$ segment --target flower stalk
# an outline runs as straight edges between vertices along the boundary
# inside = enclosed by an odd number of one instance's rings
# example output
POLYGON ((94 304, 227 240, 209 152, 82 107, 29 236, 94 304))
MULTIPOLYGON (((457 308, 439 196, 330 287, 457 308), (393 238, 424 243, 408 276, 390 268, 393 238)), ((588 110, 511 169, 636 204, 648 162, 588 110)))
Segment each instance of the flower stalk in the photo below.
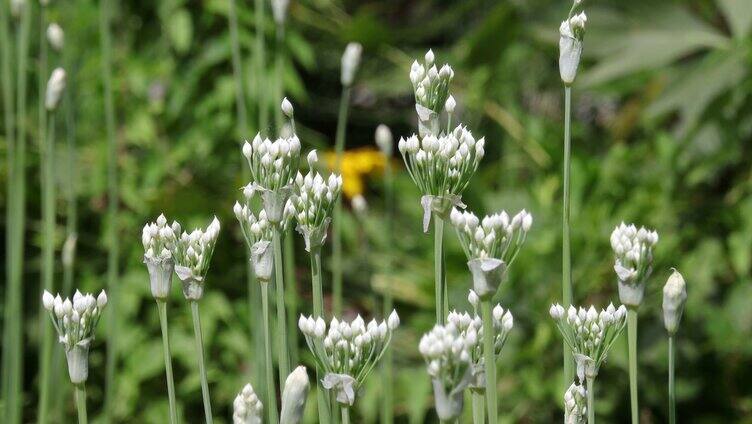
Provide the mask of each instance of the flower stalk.
POLYGON ((278 368, 279 374, 279 384, 282 388, 289 373, 290 364, 288 351, 285 300, 284 271, 284 265, 282 257, 282 245, 281 241, 282 231, 280 227, 276 225, 273 228, 273 240, 275 283, 277 321, 278 331, 277 329, 279 362, 278 368))
POLYGON ((588 424, 595 424, 594 396, 594 389, 595 377, 586 377, 587 404, 587 408, 588 424))
POLYGON ((163 300, 157 299, 156 301, 159 315, 163 344, 163 350, 167 383, 169 404, 170 423, 175 424, 177 423, 177 411, 175 394, 170 345, 167 316, 167 303, 163 300))
POLYGON ((668 380, 669 402, 669 424, 675 424, 676 420, 676 409, 675 404, 676 400, 675 385, 675 335, 682 317, 683 311, 687 298, 686 284, 681 274, 674 269, 672 274, 667 281, 663 289, 663 302, 662 307, 663 311, 664 325, 668 334, 668 359, 669 365, 668 380))
POLYGON ((265 373, 267 393, 268 417, 270 424, 276 424, 279 420, 277 411, 275 383, 273 373, 273 361, 271 351, 270 322, 269 300, 268 287, 269 283, 265 281, 260 281, 261 286, 264 332, 265 368, 265 373))
POLYGON ((488 419, 489 424, 496 424, 498 418, 497 395, 496 363, 494 341, 494 331, 487 331, 494 328, 492 314, 491 298, 481 301, 482 316, 484 332, 483 331, 484 349, 484 359, 486 386, 486 400, 488 419))
MULTIPOLYGON (((568 84, 564 89, 565 91, 565 113, 564 120, 565 124, 564 137, 563 194, 562 219, 562 294, 563 304, 566 308, 572 304, 573 296, 571 261, 571 227, 570 223, 571 161, 571 88, 568 84)), ((572 381, 574 377, 574 371, 573 367, 574 363, 571 352, 563 341, 564 381, 567 382, 572 381)))
POLYGON ((78 424, 88 424, 86 401, 86 392, 85 383, 81 383, 76 385, 75 386, 75 400, 77 408, 78 418, 78 424))
POLYGON ((194 332, 201 387, 206 423, 211 424, 213 420, 207 376, 205 365, 203 340, 201 326, 199 309, 197 301, 193 300, 194 301, 189 301, 191 310, 194 332))

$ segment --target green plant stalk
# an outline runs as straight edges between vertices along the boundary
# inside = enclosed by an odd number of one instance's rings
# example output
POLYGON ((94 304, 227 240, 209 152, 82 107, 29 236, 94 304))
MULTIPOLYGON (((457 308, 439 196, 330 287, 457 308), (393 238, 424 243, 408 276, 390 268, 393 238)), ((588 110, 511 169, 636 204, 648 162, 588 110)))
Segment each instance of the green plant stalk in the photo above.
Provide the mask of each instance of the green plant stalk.
POLYGON ((278 226, 275 226, 273 232, 274 265, 275 279, 276 310, 277 314, 278 355, 279 387, 284 387, 286 379, 290 372, 290 368, 287 339, 287 330, 285 304, 284 265, 282 257, 281 230, 278 226))
MULTIPOLYGON (((498 419, 496 365, 494 335, 493 331, 484 331, 484 361, 486 385, 486 401, 488 420, 488 424, 496 424, 498 419)), ((491 298, 481 300, 483 329, 493 329, 493 324, 491 298)))
POLYGON ((435 304, 437 324, 444 325, 446 315, 444 310, 446 303, 443 298, 446 291, 444 286, 445 282, 445 263, 443 243, 444 227, 444 219, 437 214, 433 214, 434 226, 434 257, 435 291, 435 304))
MULTIPOLYGON (((570 205, 570 196, 571 150, 571 86, 565 86, 565 123, 564 146, 563 187, 562 232, 562 281, 563 305, 565 308, 572 304, 573 294, 571 264, 570 205)), ((574 374, 573 357, 571 351, 563 341, 564 383, 566 387, 574 378, 574 374)))
POLYGON ((341 406, 341 423, 344 424, 349 424, 350 422, 349 409, 350 408, 345 406, 341 406))
MULTIPOLYGON (((393 393, 391 389, 393 386, 393 358, 391 349, 387 349, 382 360, 382 401, 381 424, 391 424, 394 422, 393 393)), ((393 176, 390 157, 386 157, 384 176, 385 203, 386 219, 385 227, 386 234, 387 246, 392 246, 393 239, 392 235, 393 229, 392 225, 393 217, 393 176)), ((393 298, 391 290, 387 289, 384 293, 382 317, 388 317, 393 308, 393 298)), ((391 276, 392 266, 391 254, 386 255, 386 274, 391 276)))
POLYGON ((298 331, 297 326, 298 306, 298 288, 295 273, 295 262, 294 255, 295 255, 293 234, 289 230, 284 233, 283 247, 284 253, 283 257, 284 261, 284 276, 286 283, 285 301, 286 303, 288 330, 288 340, 291 347, 290 352, 290 364, 298 364, 298 331))
POLYGON ((158 309, 162 336, 165 367, 168 391, 170 419, 170 423, 175 424, 178 422, 172 366, 167 316, 167 301, 158 299, 156 301, 158 309))
POLYGON ((587 414, 588 424, 595 424, 594 397, 594 384, 595 378, 586 377, 587 402, 587 414))
MULTIPOLYGON (((342 242, 342 196, 339 196, 335 204, 333 216, 333 227, 332 231, 333 255, 332 267, 333 275, 333 314, 340 317, 342 310, 342 287, 343 283, 342 242)), ((341 174, 343 153, 344 153, 349 104, 351 95, 351 88, 348 86, 343 86, 340 101, 335 139, 336 169, 337 173, 341 174)))
POLYGON ((628 350, 629 368, 630 392, 631 420, 632 424, 639 424, 638 392, 638 381, 637 358, 637 308, 629 307, 627 311, 628 350))
POLYGON ((117 144, 115 130, 115 117, 112 84, 112 68, 111 13, 112 9, 111 0, 101 0, 99 11, 99 26, 101 57, 101 75, 103 83, 104 108, 108 151, 107 170, 108 192, 107 196, 108 210, 106 235, 107 255, 107 289, 111 299, 106 312, 108 325, 107 338, 107 349, 105 383, 106 383, 104 407, 106 424, 112 422, 113 418, 116 385, 115 374, 119 348, 117 338, 119 333, 118 322, 118 306, 119 300, 118 291, 119 245, 117 236, 118 222, 118 198, 117 144))
MULTIPOLYGON (((41 156, 42 178, 41 184, 42 190, 42 234, 44 235, 42 245, 42 289, 50 292, 54 291, 54 276, 55 202, 54 140, 55 136, 55 128, 54 111, 50 116, 46 133, 41 139, 42 152, 41 156)), ((52 329, 46 321, 46 310, 40 310, 41 352, 39 360, 40 372, 40 394, 37 419, 39 423, 46 423, 49 419, 49 408, 52 386, 52 375, 51 371, 53 342, 52 335, 52 329)))
POLYGON ((87 424, 88 421, 87 417, 86 396, 86 392, 85 383, 81 383, 76 385, 75 386, 75 400, 77 408, 78 416, 78 424, 87 424))
POLYGON ((484 424, 485 420, 485 402, 484 393, 479 392, 475 391, 471 391, 472 404, 472 408, 473 424, 484 424))
POLYGON ((196 346, 196 350, 198 361, 199 371, 201 383, 203 403, 205 415, 206 423, 211 424, 213 423, 213 419, 207 376, 205 366, 204 353, 204 349, 198 304, 196 301, 190 301, 196 346))
POLYGON ((261 289, 263 315, 264 337, 265 365, 265 373, 267 397, 267 401, 268 419, 270 424, 275 424, 279 421, 277 409, 276 392, 275 387, 272 356, 271 349, 270 324, 269 298, 268 293, 268 282, 260 281, 261 289))
MULTIPOLYGON (((324 318, 323 313, 323 295, 322 282, 321 247, 312 247, 310 253, 311 270, 312 280, 313 314, 314 317, 319 317, 324 318)), ((321 384, 323 373, 319 366, 316 367, 317 397, 317 406, 320 423, 330 423, 330 413, 328 396, 321 384)))
POLYGON ((669 334, 668 341, 669 371, 668 378, 669 402, 669 424, 676 424, 675 388, 675 351, 674 336, 669 334))
POLYGON ((264 131, 268 129, 269 122, 267 96, 265 78, 266 65, 265 58, 265 37, 264 33, 265 11, 265 0, 255 0, 255 22, 256 34, 255 41, 257 89, 258 89, 259 127, 260 131, 264 131))

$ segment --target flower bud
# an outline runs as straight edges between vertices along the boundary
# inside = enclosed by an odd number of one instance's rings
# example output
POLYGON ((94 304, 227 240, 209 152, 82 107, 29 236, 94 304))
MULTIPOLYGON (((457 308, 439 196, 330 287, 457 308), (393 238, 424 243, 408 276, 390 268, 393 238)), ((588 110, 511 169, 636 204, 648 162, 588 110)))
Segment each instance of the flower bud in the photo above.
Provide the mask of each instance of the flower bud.
POLYGON ((281 105, 281 109, 282 111, 288 118, 292 118, 294 114, 294 109, 292 103, 285 97, 282 101, 281 105))
POLYGON ((356 74, 360 62, 362 51, 362 46, 358 43, 352 42, 347 45, 341 61, 341 81, 342 85, 347 87, 351 86, 354 80, 355 72, 356 74))
POLYGON ((562 22, 559 30, 560 34, 559 47, 560 51, 559 62, 560 76, 565 85, 569 85, 573 83, 576 76, 582 50, 582 37, 584 34, 584 25, 586 21, 586 17, 584 12, 562 22))
POLYGON ((456 106, 456 102, 453 96, 451 95, 450 94, 445 103, 445 109, 447 113, 452 114, 454 111, 456 106))
POLYGON ((46 290, 44 290, 42 298, 43 304, 45 309, 49 311, 51 311, 54 306, 54 298, 51 293, 46 290))
POLYGON ((47 110, 54 110, 57 106, 61 98, 66 85, 66 74, 64 70, 58 67, 59 68, 54 69, 49 80, 48 81, 46 89, 45 102, 45 106, 47 110))
POLYGON ((305 402, 310 386, 308 375, 304 366, 298 366, 286 379, 282 395, 281 408, 280 423, 296 424, 300 422, 303 415, 305 402))
POLYGON ((279 25, 283 25, 285 22, 289 5, 289 0, 271 0, 271 6, 273 15, 275 22, 279 25))
POLYGON ((393 139, 392 134, 388 126, 381 124, 376 129, 375 137, 376 143, 382 153, 383 154, 388 157, 391 157, 393 148, 393 139))
POLYGON ((676 334, 683 312, 687 297, 686 284, 684 278, 678 271, 674 270, 668 279, 663 289, 663 308, 664 324, 666 329, 670 335, 676 334))
POLYGON ((62 28, 58 24, 53 22, 48 27, 46 33, 48 41, 55 51, 62 51, 64 44, 64 32, 62 28))

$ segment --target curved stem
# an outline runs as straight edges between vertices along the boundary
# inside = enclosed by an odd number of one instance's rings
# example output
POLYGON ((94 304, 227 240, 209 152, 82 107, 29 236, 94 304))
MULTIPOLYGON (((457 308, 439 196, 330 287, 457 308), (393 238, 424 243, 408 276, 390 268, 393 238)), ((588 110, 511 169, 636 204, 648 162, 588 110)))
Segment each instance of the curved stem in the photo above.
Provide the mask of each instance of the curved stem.
POLYGON ((489 424, 496 424, 498 416, 497 401, 497 394, 496 363, 495 356, 494 335, 494 331, 487 331, 487 329, 493 329, 493 323, 491 307, 491 299, 484 299, 481 303, 484 334, 484 359, 486 386, 486 398, 488 418, 489 424))
POLYGON ((638 382, 637 359, 636 353, 637 351, 637 309, 629 307, 627 314, 628 348, 630 392, 631 422, 634 424, 639 424, 638 391, 638 382))
MULTIPOLYGON (((571 117, 571 86, 565 86, 565 119, 563 181, 562 235, 562 285, 563 305, 565 308, 572 304, 573 292, 571 266, 571 256, 570 215, 570 196, 571 148, 571 137, 570 133, 571 117)), ((563 344, 564 378, 565 387, 573 380, 574 376, 573 357, 570 350, 564 342, 563 344)))
POLYGON ((472 401, 472 408, 473 424, 484 424, 485 420, 485 411, 484 394, 476 391, 471 391, 472 401))
POLYGON ((203 401, 206 423, 211 424, 213 421, 209 391, 204 357, 203 342, 198 303, 195 301, 190 301, 192 315, 198 362, 201 384, 203 401))
POLYGON ((85 383, 82 383, 75 385, 75 400, 77 408, 78 416, 78 424, 87 424, 88 420, 87 418, 86 395, 85 383))
POLYGON ((587 402, 587 408, 588 424, 595 424, 594 399, 594 378, 586 378, 587 402))
MULTIPOLYGON (((333 215, 332 243, 333 249, 332 269, 333 273, 333 316, 339 316, 342 311, 342 286, 343 282, 342 257, 342 241, 341 237, 342 223, 342 196, 339 196, 335 204, 333 215)), ((343 153, 344 152, 349 103, 351 90, 349 86, 343 86, 342 91, 339 108, 335 142, 336 165, 335 170, 341 174, 343 153)))
MULTIPOLYGON (((383 397, 381 419, 381 424, 390 424, 394 423, 393 392, 393 362, 392 349, 386 349, 382 363, 382 389, 383 397)), ((384 186, 385 207, 386 223, 385 221, 386 246, 392 246, 393 242, 393 229, 392 222, 394 217, 393 212, 393 176, 390 157, 385 157, 384 186)), ((382 317, 388 317, 393 308, 393 296, 390 288, 387 288, 384 293, 382 317)), ((391 251, 387 250, 385 272, 389 276, 392 271, 392 260, 391 251)))
POLYGON ((268 282, 261 281, 261 288, 263 316, 264 336, 265 368, 265 373, 267 396, 267 405, 269 424, 276 424, 279 420, 278 416, 275 385, 273 373, 273 363, 271 349, 269 300, 268 291, 268 282))
POLYGON ((170 421, 173 424, 178 423, 175 394, 173 374, 171 359, 170 343, 169 336, 167 316, 167 305, 165 300, 156 299, 158 309, 163 343, 163 350, 167 383, 169 403, 170 421))
POLYGON ((435 213, 433 217, 434 223, 434 254, 435 288, 435 298, 436 320, 438 324, 443 325, 445 321, 445 305, 444 296, 446 292, 445 286, 445 263, 443 243, 444 226, 444 222, 442 218, 435 213))
POLYGON ((287 338, 287 331, 285 305, 285 298, 284 275, 282 255, 281 234, 280 229, 275 226, 273 233, 274 265, 275 277, 277 326, 278 348, 279 374, 279 387, 282 388, 289 373, 289 362, 287 338))
POLYGON ((669 334, 668 341, 669 369, 668 381, 669 399, 669 424, 676 424, 675 392, 675 353, 674 336, 669 334))

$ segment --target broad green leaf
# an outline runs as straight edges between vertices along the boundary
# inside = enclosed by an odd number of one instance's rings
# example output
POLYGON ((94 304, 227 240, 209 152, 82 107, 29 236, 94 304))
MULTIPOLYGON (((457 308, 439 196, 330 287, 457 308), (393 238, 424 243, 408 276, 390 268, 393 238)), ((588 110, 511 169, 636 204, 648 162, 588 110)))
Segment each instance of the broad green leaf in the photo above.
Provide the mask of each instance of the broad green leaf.
POLYGON ((731 29, 733 36, 738 39, 744 39, 749 33, 750 29, 752 26, 752 1, 746 0, 717 0, 718 5, 725 17, 731 29))

